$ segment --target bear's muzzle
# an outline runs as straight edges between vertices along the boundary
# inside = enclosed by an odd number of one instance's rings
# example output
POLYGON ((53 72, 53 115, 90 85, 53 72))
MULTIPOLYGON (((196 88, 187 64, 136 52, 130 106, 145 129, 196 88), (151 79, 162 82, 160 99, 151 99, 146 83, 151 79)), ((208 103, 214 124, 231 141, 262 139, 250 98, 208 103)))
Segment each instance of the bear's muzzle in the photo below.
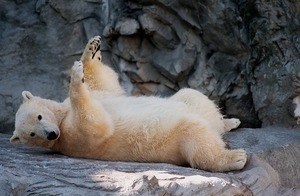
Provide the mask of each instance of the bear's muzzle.
POLYGON ((48 132, 47 135, 47 139, 50 140, 54 140, 58 138, 59 134, 58 134, 54 131, 50 131, 52 132, 48 132))

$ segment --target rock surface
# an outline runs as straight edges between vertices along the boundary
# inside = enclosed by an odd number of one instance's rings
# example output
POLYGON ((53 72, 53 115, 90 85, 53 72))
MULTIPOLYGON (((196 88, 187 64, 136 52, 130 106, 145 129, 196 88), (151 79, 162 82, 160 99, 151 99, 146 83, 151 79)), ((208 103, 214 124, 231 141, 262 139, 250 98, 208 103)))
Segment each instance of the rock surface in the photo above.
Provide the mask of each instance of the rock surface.
POLYGON ((144 94, 169 95, 183 87, 190 87, 201 91, 217 102, 227 116, 241 118, 241 127, 256 127, 272 125, 300 128, 295 119, 290 115, 291 99, 299 92, 300 48, 300 1, 279 0, 269 1, 256 0, 246 1, 225 0, 221 1, 145 0, 141 1, 131 0, 124 1, 110 0, 69 1, 65 0, 39 0, 35 1, 21 0, 0 0, 0 120, 0 132, 13 132, 14 115, 21 102, 20 93, 25 89, 43 97, 62 101, 67 95, 69 70, 74 60, 78 60, 88 39, 95 35, 102 35, 106 38, 102 46, 103 59, 120 73, 122 83, 129 93, 136 95, 144 94))
POLYGON ((229 146, 235 148, 245 148, 249 155, 249 159, 245 168, 240 171, 225 173, 212 173, 195 169, 167 164, 163 164, 120 162, 106 162, 95 160, 80 159, 68 157, 44 149, 21 146, 13 146, 8 141, 10 135, 0 134, 0 183, 1 195, 107 195, 275 195, 284 195, 295 196, 300 194, 300 133, 294 130, 278 128, 265 128, 263 129, 241 129, 230 133, 225 136, 229 146))

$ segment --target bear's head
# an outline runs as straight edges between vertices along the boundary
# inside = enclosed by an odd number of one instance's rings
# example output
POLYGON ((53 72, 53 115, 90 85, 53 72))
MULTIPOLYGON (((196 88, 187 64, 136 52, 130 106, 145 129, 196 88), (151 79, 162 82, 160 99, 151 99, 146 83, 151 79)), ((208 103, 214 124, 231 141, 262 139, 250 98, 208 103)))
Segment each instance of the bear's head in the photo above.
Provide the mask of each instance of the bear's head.
POLYGON ((32 146, 48 147, 48 148, 54 145, 56 139, 60 136, 60 132, 58 126, 57 120, 54 114, 50 109, 47 100, 34 96, 28 91, 23 91, 22 94, 23 98, 23 102, 16 114, 15 123, 15 130, 12 137, 10 139, 10 143, 21 143, 32 146))

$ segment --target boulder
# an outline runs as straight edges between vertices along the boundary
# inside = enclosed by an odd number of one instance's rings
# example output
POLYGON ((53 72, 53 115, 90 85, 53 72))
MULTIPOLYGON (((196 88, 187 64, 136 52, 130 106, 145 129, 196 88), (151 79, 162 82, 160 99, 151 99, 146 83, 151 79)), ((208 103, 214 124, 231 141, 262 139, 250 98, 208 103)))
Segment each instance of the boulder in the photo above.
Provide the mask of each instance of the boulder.
POLYGON ((224 136, 230 148, 245 148, 249 156, 246 166, 243 170, 225 173, 213 173, 187 167, 182 167, 169 164, 159 163, 108 162, 104 161, 73 158, 62 155, 46 149, 27 147, 22 145, 14 146, 8 142, 10 135, 0 134, 0 169, 1 173, 0 182, 1 195, 102 195, 106 194, 113 195, 275 195, 300 195, 300 189, 300 155, 300 133, 294 130, 272 127, 262 129, 240 129, 229 133, 224 136))

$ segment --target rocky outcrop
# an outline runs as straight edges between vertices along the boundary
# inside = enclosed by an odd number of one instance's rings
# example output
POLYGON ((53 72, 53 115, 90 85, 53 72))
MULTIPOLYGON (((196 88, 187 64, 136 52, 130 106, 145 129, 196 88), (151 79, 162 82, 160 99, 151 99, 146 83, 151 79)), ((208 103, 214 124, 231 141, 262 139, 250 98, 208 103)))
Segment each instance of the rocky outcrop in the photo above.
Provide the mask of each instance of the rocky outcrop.
POLYGON ((12 146, 8 141, 9 135, 0 135, 0 183, 1 195, 100 195, 104 194, 117 195, 275 195, 300 195, 300 133, 294 130, 274 128, 267 128, 263 129, 241 129, 225 135, 229 148, 245 148, 249 156, 248 162, 243 170, 229 173, 213 173, 195 169, 166 164, 119 162, 108 162, 67 157, 45 149, 33 148, 22 146, 12 146))
POLYGON ((16 1, 0 0, 0 64, 0 128, 1 132, 9 132, 13 130, 14 115, 21 102, 20 96, 21 90, 28 90, 43 97, 62 101, 67 95, 69 70, 73 62, 79 58, 88 39, 96 34, 105 37, 102 47, 104 61, 120 73, 121 82, 130 94, 138 95, 142 94, 167 96, 184 87, 190 87, 201 91, 217 102, 227 116, 241 118, 242 127, 256 127, 272 125, 299 128, 289 109, 293 105, 291 100, 299 91, 299 72, 300 28, 300 3, 296 1, 279 0, 271 1, 254 0, 237 2, 232 0, 218 1, 143 0, 111 1, 106 0, 72 1, 44 0, 30 1, 20 0, 16 1))
POLYGON ((118 21, 117 25, 108 25, 104 32, 104 36, 109 37, 112 54, 121 66, 121 71, 127 73, 133 83, 133 94, 155 94, 166 95, 171 94, 178 89, 184 87, 190 87, 203 92, 218 102, 220 106, 228 116, 234 116, 242 119, 242 126, 255 127, 271 125, 277 125, 291 127, 297 127, 296 122, 290 114, 291 99, 297 90, 292 84, 293 75, 299 72, 299 47, 300 31, 298 27, 300 20, 299 16, 300 10, 299 3, 287 1, 277 1, 267 2, 258 0, 237 2, 229 0, 225 1, 169 1, 162 0, 138 1, 128 1, 126 11, 113 21, 118 21), (130 23, 136 31, 124 33, 118 28, 122 22, 130 27, 130 23))

